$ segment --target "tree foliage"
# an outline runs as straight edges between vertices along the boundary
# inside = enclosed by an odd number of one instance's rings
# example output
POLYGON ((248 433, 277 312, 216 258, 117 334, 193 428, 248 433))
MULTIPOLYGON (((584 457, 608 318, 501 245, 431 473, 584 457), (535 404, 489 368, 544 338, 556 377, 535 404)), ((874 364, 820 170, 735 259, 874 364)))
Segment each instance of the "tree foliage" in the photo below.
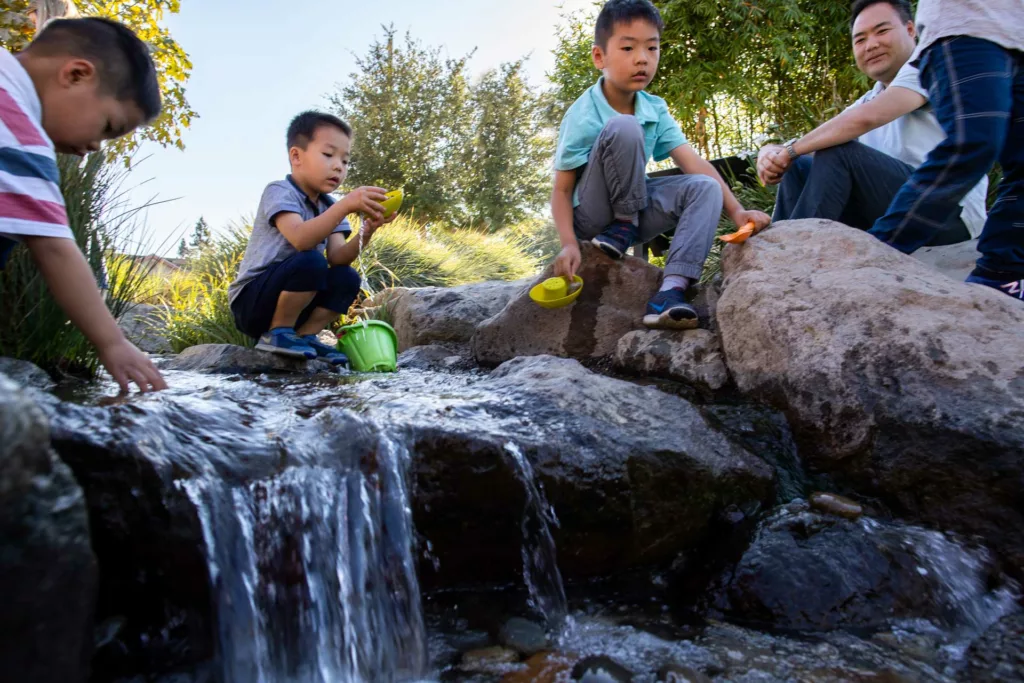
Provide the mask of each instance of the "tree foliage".
MULTIPOLYGON (((665 20, 660 68, 650 91, 665 98, 693 145, 704 155, 719 156, 754 147, 757 136, 770 132, 782 136, 803 131, 836 113, 868 87, 868 80, 856 69, 851 50, 848 0, 654 0, 665 20)), ((589 57, 592 38, 593 16, 568 17, 561 30, 552 79, 556 90, 552 116, 558 116, 597 77, 589 57)))
POLYGON ((539 133, 539 97, 522 76, 522 61, 500 66, 472 84, 466 70, 471 54, 460 58, 443 58, 441 48, 427 47, 408 34, 400 38, 393 27, 385 27, 383 38, 373 42, 365 55, 356 58, 357 70, 330 99, 331 107, 354 127, 354 137, 349 185, 376 184, 390 189, 404 187, 406 198, 405 209, 423 221, 441 221, 460 225, 473 224, 493 230, 514 221, 543 202, 544 183, 537 171, 546 172, 547 139, 539 133))
MULTIPOLYGON (((151 49, 157 69, 163 98, 163 112, 151 125, 113 143, 111 149, 127 158, 144 141, 154 141, 163 146, 173 146, 184 149, 183 134, 197 116, 186 98, 185 87, 192 71, 192 64, 187 54, 163 25, 165 14, 176 14, 180 9, 180 0, 76 0, 77 10, 83 16, 98 16, 117 20, 132 28, 151 49)), ((30 0, 0 0, 0 46, 12 51, 21 50, 27 45, 35 31, 34 25, 29 19, 30 0)))

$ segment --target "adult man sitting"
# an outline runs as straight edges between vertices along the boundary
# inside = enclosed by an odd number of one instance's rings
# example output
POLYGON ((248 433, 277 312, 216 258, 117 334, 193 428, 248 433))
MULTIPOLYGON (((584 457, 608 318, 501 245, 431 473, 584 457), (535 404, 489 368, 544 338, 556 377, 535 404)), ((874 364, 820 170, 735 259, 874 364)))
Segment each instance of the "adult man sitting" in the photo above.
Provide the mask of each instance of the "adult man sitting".
MULTIPOLYGON (((826 218, 868 231, 887 210, 892 200, 912 172, 945 137, 919 81, 917 68, 907 63, 916 47, 916 33, 909 0, 857 0, 852 7, 851 31, 857 68, 876 81, 875 87, 839 115, 804 136, 781 145, 768 145, 759 152, 757 170, 762 182, 769 185, 780 184, 773 219, 826 218)), ((988 183, 986 177, 960 202, 961 210, 950 216, 929 243, 933 246, 962 242, 977 236, 985 225, 985 203, 988 183)))

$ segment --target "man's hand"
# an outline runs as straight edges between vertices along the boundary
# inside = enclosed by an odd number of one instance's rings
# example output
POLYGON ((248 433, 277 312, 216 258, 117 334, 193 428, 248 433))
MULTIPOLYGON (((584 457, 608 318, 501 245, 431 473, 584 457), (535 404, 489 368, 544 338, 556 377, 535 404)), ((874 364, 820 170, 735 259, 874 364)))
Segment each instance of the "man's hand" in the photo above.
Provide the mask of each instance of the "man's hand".
POLYGON ((731 218, 737 227, 741 228, 748 223, 753 222, 755 227, 755 232, 759 231, 771 224, 771 217, 762 211, 741 209, 731 216, 731 218))
POLYGON ((341 200, 344 204, 346 214, 359 213, 369 218, 379 221, 383 219, 385 210, 381 203, 387 199, 386 192, 382 187, 365 186, 354 189, 341 200))
POLYGON ((771 186, 780 183, 791 162, 787 150, 781 145, 771 144, 762 148, 758 154, 757 169, 758 176, 764 185, 771 186))
POLYGON ((119 385, 123 393, 127 393, 130 389, 130 382, 134 382, 142 393, 150 391, 159 391, 167 388, 167 384, 149 358, 123 337, 119 341, 98 349, 100 361, 119 385))
POLYGON ((555 276, 567 277, 571 280, 575 275, 581 264, 582 258, 578 244, 574 242, 564 246, 554 262, 554 272, 555 276))

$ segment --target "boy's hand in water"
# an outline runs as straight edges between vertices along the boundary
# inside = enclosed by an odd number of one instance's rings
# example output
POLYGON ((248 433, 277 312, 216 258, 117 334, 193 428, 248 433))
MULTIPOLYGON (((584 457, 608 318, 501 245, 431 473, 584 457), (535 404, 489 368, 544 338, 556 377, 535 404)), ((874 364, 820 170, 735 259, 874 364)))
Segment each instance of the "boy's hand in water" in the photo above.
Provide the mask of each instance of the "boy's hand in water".
POLYGON ((573 278, 581 264, 582 258, 578 243, 572 243, 565 246, 561 251, 557 257, 554 264, 554 275, 564 277, 573 278))
POLYGON ((387 198, 386 191, 382 188, 370 186, 365 186, 354 189, 341 200, 344 204, 346 214, 359 213, 370 219, 382 220, 385 209, 382 204, 387 198))
POLYGON ((167 388, 167 384, 149 358, 124 338, 106 347, 98 347, 100 361, 119 385, 123 393, 127 393, 130 389, 130 382, 134 382, 142 393, 150 391, 160 391, 167 388))

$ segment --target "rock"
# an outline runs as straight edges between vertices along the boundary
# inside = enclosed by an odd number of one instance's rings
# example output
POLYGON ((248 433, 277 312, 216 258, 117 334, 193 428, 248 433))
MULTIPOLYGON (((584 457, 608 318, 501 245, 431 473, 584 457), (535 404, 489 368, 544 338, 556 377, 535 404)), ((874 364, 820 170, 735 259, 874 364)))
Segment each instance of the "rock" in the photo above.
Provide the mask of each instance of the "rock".
POLYGON ((957 244, 935 247, 925 247, 914 252, 913 257, 937 271, 958 282, 963 282, 974 269, 977 261, 981 255, 977 250, 977 238, 969 241, 957 244))
POLYGON ((988 288, 953 281, 858 230, 821 220, 783 222, 739 246, 727 246, 724 255, 725 288, 717 312, 729 372, 742 392, 787 412, 803 456, 811 466, 832 474, 841 486, 879 498, 898 514, 942 528, 980 536, 999 551, 1019 576, 1024 575, 1024 400, 1024 304, 988 288))
MULTIPOLYGON (((584 280, 584 289, 574 304, 560 309, 542 309, 528 297, 529 287, 525 287, 496 315, 480 323, 472 340, 473 352, 478 362, 485 365, 495 365, 520 356, 551 355, 587 360, 613 357, 619 339, 628 332, 641 328, 646 303, 656 291, 662 276, 660 269, 637 258, 629 257, 615 262, 590 244, 584 243, 582 247, 583 261, 579 274, 584 280)), ((549 266, 531 285, 553 276, 553 266, 549 266)))
POLYGON ((966 654, 967 665, 961 679, 973 683, 1018 683, 1024 680, 1024 613, 1018 613, 1006 617, 991 627, 976 641, 971 645, 966 654))
POLYGON ((516 651, 497 646, 467 652, 463 655, 460 667, 463 671, 481 673, 493 672, 496 668, 519 661, 519 655, 516 651))
POLYGON ((0 373, 21 387, 30 387, 47 391, 54 387, 55 383, 49 375, 42 369, 30 362, 6 357, 0 357, 0 373))
POLYGON ((981 604, 989 598, 983 567, 970 553, 932 531, 863 519, 857 521, 813 513, 806 504, 793 503, 776 511, 761 523, 748 550, 734 569, 726 572, 714 596, 714 606, 729 618, 784 630, 829 630, 841 628, 877 628, 901 618, 924 618, 936 620, 950 627, 975 626, 974 602, 981 604))
POLYGON ((552 530, 563 577, 604 576, 633 567, 665 562, 702 541, 719 512, 733 505, 756 509, 773 497, 773 475, 769 467, 714 429, 693 405, 678 397, 588 371, 576 361, 543 356, 517 359, 499 366, 491 376, 459 392, 472 396, 472 409, 459 397, 448 399, 451 410, 438 405, 438 399, 423 399, 433 410, 421 410, 409 395, 375 413, 380 421, 405 424, 417 457, 412 464, 414 521, 419 534, 430 541, 443 569, 439 575, 427 568, 420 577, 427 584, 510 580, 509 570, 521 566, 519 539, 525 492, 510 449, 518 449, 529 462, 561 524, 552 530))
POLYGON ((190 347, 164 365, 163 369, 172 370, 229 374, 272 374, 276 373, 311 374, 336 372, 335 368, 325 361, 305 361, 283 357, 272 353, 226 344, 205 344, 190 347))
POLYGON ((543 626, 523 618, 510 618, 502 627, 499 633, 499 642, 504 646, 512 649, 528 657, 547 649, 549 645, 547 635, 543 626))
POLYGON ((706 391, 714 392, 724 387, 728 381, 728 374, 717 336, 708 330, 697 329, 680 332, 646 330, 629 332, 618 341, 615 356, 615 365, 620 370, 641 375, 662 377, 689 384, 706 391))
POLYGON ((863 514, 863 510, 862 506, 854 501, 835 494, 818 492, 811 495, 809 502, 812 508, 821 512, 838 516, 850 519, 855 519, 859 517, 863 514))
POLYGON ((684 666, 676 665, 665 665, 657 672, 657 683, 711 683, 711 679, 707 675, 684 666))
POLYGON ((142 351, 154 354, 167 354, 173 351, 169 342, 163 332, 164 324, 160 308, 156 306, 145 304, 133 304, 118 320, 118 324, 125 336, 142 351))
POLYGON ((477 325, 503 309, 508 302, 529 283, 525 280, 513 281, 490 281, 449 288, 431 287, 411 289, 397 288, 383 292, 375 297, 367 306, 385 308, 389 320, 398 334, 399 352, 417 346, 439 343, 469 343, 477 325))
POLYGON ((525 668, 517 671, 511 672, 502 677, 501 683, 559 683, 565 680, 565 676, 571 669, 575 658, 561 653, 547 652, 535 655, 525 662, 525 668))
POLYGON ((633 679, 633 673, 607 656, 589 656, 577 662, 572 671, 572 679, 584 683, 631 683, 633 679))
POLYGON ((444 371, 468 370, 476 365, 467 355, 460 354, 447 347, 439 345, 414 346, 398 355, 398 368, 403 369, 410 369, 444 371))
POLYGON ((13 383, 0 374, 0 572, 4 596, 0 619, 3 643, 0 647, 0 670, 21 680, 45 683, 86 682, 93 645, 93 621, 97 582, 96 560, 90 546, 89 523, 83 494, 67 466, 52 452, 48 423, 42 411, 13 383))

